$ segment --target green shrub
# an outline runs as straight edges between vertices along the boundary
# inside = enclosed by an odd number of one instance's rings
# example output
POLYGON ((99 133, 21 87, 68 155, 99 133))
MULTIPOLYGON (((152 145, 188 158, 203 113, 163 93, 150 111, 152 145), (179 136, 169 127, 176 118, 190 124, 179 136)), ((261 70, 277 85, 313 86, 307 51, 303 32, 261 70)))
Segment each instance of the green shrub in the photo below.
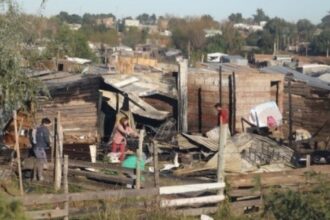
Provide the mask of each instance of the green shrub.
POLYGON ((23 207, 20 202, 16 201, 8 201, 8 200, 5 195, 0 195, 0 219, 3 220, 26 220, 28 219, 25 215, 23 208, 23 207))
POLYGON ((313 175, 307 174, 306 177, 308 179, 318 183, 314 186, 308 185, 304 186, 309 190, 299 191, 275 191, 265 196, 265 203, 264 214, 268 214, 271 213, 276 219, 281 220, 323 220, 330 219, 330 187, 325 176, 319 175, 313 175))

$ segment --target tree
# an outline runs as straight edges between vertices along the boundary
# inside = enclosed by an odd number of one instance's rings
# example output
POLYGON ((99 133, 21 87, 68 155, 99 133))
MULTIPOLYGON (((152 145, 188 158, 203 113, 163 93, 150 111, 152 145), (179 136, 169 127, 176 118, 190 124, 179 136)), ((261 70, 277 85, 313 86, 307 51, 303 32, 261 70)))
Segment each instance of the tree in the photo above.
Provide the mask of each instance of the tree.
POLYGON ((156 24, 157 18, 155 14, 150 15, 146 13, 144 13, 140 15, 135 18, 140 21, 141 24, 148 25, 152 25, 156 24))
POLYGON ((1 128, 12 113, 12 111, 21 108, 28 108, 28 103, 35 102, 37 96, 42 89, 40 81, 27 77, 21 69, 22 53, 22 45, 23 41, 22 34, 23 26, 27 24, 22 18, 20 13, 12 1, 5 0, 1 0, 0 3, 4 4, 7 10, 2 9, 0 20, 0 95, 0 114, 1 112, 0 122, 1 128))
MULTIPOLYGON (((110 29, 105 32, 100 32, 94 31, 85 36, 87 37, 89 41, 93 42, 97 42, 110 45, 110 46, 114 46, 118 45, 119 42, 118 33, 117 31, 113 29, 110 29)), ((87 34, 83 31, 80 31, 84 34, 87 34)))
POLYGON ((273 51, 273 40, 272 35, 268 32, 263 31, 263 32, 260 33, 259 38, 256 45, 257 46, 259 47, 262 53, 272 53, 273 51))
POLYGON ((130 47, 134 47, 137 44, 141 43, 145 43, 147 34, 146 30, 142 30, 142 31, 135 27, 131 27, 123 33, 123 38, 122 40, 123 44, 124 44, 130 47))
POLYGON ((256 13, 257 14, 253 15, 253 18, 254 22, 259 23, 262 21, 268 21, 271 19, 264 13, 263 9, 258 8, 256 11, 256 13))
POLYGON ((239 32, 235 29, 231 23, 224 23, 222 26, 222 30, 223 34, 221 35, 217 35, 206 40, 205 52, 209 53, 216 52, 235 53, 239 53, 242 46, 243 46, 244 42, 243 38, 239 32))
POLYGON ((94 55, 90 50, 85 35, 78 31, 74 31, 70 30, 68 26, 64 24, 60 27, 60 28, 58 32, 55 36, 53 40, 47 47, 47 55, 49 58, 56 57, 72 56, 77 57, 89 59, 95 59, 94 55))
POLYGON ((71 15, 66 12, 62 11, 56 16, 60 21, 65 22, 72 24, 81 24, 83 20, 82 17, 76 14, 73 14, 71 15))
POLYGON ((321 23, 321 27, 323 27, 325 29, 330 29, 330 10, 327 15, 323 17, 321 21, 323 21, 321 23))
POLYGON ((239 32, 239 31, 234 28, 232 24, 233 23, 224 23, 221 28, 223 33, 222 36, 225 43, 225 52, 230 53, 239 53, 244 43, 244 40, 242 36, 239 32))
POLYGON ((225 43, 224 39, 221 35, 218 35, 211 37, 207 39, 205 50, 206 53, 223 52, 225 52, 225 43))
POLYGON ((315 31, 315 27, 309 20, 305 19, 302 19, 298 21, 297 24, 296 24, 299 37, 299 40, 302 41, 310 41, 312 39, 314 31, 315 31))
POLYGON ((169 26, 172 33, 172 39, 173 43, 177 48, 182 50, 184 54, 189 55, 194 52, 201 51, 204 49, 205 43, 206 41, 204 29, 211 27, 201 18, 194 17, 196 18, 189 18, 185 19, 173 18, 169 21, 169 26))
POLYGON ((215 28, 219 26, 218 22, 216 22, 212 16, 208 15, 204 15, 202 16, 201 17, 201 21, 205 27, 210 28, 215 28))
POLYGON ((179 49, 183 51, 183 53, 187 54, 187 48, 189 40, 189 38, 187 32, 185 30, 178 27, 176 27, 170 31, 172 31, 172 41, 174 46, 179 49))
POLYGON ((233 13, 228 17, 229 21, 230 21, 234 23, 242 23, 244 19, 243 18, 242 14, 240 13, 233 13))
POLYGON ((329 54, 330 44, 330 30, 325 30, 318 36, 314 37, 310 45, 311 50, 313 54, 318 55, 322 55, 326 54, 327 55, 329 54))
POLYGON ((296 40, 297 38, 297 27, 295 24, 288 22, 283 19, 276 17, 275 17, 268 22, 264 28, 264 31, 268 31, 272 36, 273 37, 273 41, 277 44, 278 48, 282 50, 285 50, 286 48, 290 43, 291 42, 296 40))

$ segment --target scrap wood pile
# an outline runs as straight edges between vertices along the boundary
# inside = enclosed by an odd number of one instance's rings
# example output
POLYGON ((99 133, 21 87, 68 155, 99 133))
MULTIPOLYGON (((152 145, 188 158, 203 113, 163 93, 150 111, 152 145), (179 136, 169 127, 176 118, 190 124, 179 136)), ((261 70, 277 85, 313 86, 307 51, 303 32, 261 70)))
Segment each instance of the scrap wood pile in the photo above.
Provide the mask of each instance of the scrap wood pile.
MULTIPOLYGON (((238 134, 228 139, 224 150, 225 164, 225 172, 232 173, 261 172, 284 170, 291 168, 291 160, 294 152, 288 147, 281 145, 269 138, 254 134, 242 133, 243 134, 238 134)), ((207 176, 214 177, 216 173, 218 154, 217 155, 219 139, 219 128, 216 128, 207 133, 207 136, 185 134, 185 133, 177 135, 177 144, 172 147, 159 145, 159 148, 164 151, 177 151, 181 163, 173 173, 177 176, 207 176)))

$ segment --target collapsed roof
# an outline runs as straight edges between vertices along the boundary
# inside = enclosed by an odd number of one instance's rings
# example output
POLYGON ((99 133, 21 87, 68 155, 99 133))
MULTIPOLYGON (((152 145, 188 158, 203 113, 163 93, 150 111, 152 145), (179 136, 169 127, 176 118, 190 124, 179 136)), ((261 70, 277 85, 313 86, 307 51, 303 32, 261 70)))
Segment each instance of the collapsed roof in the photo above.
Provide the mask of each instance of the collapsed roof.
MULTIPOLYGON (((129 99, 132 101, 131 108, 132 112, 140 116, 156 120, 164 120, 170 116, 170 113, 165 111, 160 111, 155 108, 140 98, 153 95, 159 95, 174 99, 176 99, 177 93, 175 82, 168 78, 164 77, 164 74, 155 73, 149 74, 140 73, 135 75, 115 74, 106 74, 103 70, 99 74, 95 72, 92 74, 74 74, 66 72, 38 71, 32 71, 27 73, 28 76, 32 78, 37 78, 40 80, 51 90, 63 87, 69 87, 73 84, 78 83, 82 80, 87 80, 91 78, 98 78, 108 85, 119 91, 119 98, 118 102, 121 107, 124 99, 123 94, 127 94, 129 99), (139 107, 143 105, 143 109, 139 107)), ((106 91, 107 89, 101 91, 104 97, 108 99, 107 104, 114 109, 116 109, 117 103, 117 97, 116 92, 106 91)))

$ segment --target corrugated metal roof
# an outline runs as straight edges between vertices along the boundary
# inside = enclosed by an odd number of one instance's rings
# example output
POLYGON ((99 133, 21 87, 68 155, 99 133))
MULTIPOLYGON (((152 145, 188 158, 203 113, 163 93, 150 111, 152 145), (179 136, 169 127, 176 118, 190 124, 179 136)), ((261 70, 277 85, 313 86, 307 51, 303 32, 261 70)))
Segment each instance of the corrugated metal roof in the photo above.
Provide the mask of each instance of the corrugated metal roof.
POLYGON ((219 147, 218 146, 218 142, 216 140, 209 138, 201 136, 193 135, 191 135, 184 133, 182 135, 192 141, 207 148, 212 151, 217 152, 219 147))
POLYGON ((241 65, 230 63, 203 63, 201 68, 190 68, 189 71, 191 72, 210 71, 218 72, 221 65, 222 71, 224 73, 230 73, 234 72, 239 74, 240 73, 259 73, 259 70, 252 68, 248 66, 241 65))
MULTIPOLYGON (((129 98, 134 101, 134 102, 131 102, 130 107, 131 112, 137 115, 148 118, 158 120, 163 120, 169 117, 170 113, 165 111, 162 111, 158 110, 147 103, 137 96, 133 94, 129 94, 129 98), (143 109, 133 103, 138 103, 141 107, 142 105, 144 109, 143 109)), ((116 109, 117 101, 117 97, 116 93, 107 91, 101 90, 103 97, 110 98, 107 102, 109 106, 110 106, 114 109, 116 109)), ((124 99, 123 95, 119 94, 118 97, 119 106, 123 106, 124 99)))
POLYGON ((170 83, 166 82, 163 79, 161 74, 146 74, 138 73, 140 74, 128 75, 122 74, 108 75, 104 75, 103 78, 105 83, 110 85, 126 93, 131 94, 135 94, 138 96, 148 96, 158 94, 172 98, 177 98, 177 92, 175 83, 170 83))
POLYGON ((291 69, 287 67, 281 66, 269 66, 271 67, 266 67, 261 69, 262 72, 267 73, 279 73, 286 74, 290 73, 293 74, 294 79, 297 80, 301 81, 306 82, 307 85, 317 88, 321 89, 330 90, 330 85, 323 81, 317 78, 306 75, 299 72, 295 70, 291 69))

